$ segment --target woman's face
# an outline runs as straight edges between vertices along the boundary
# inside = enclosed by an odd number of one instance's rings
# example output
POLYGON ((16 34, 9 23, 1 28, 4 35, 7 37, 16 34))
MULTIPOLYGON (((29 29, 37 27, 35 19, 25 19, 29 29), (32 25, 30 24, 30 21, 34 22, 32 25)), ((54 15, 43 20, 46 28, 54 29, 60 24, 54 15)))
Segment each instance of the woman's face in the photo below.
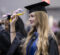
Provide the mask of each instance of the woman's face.
POLYGON ((34 12, 33 12, 29 14, 29 19, 31 26, 36 26, 37 22, 36 17, 34 12))

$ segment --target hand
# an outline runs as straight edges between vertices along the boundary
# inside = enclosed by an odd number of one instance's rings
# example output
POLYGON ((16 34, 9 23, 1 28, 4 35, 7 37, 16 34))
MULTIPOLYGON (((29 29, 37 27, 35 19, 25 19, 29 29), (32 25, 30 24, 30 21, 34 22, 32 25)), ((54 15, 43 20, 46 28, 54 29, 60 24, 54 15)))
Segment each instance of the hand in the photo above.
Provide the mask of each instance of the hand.
POLYGON ((17 21, 18 17, 15 12, 11 17, 12 21, 11 20, 10 25, 15 25, 16 21, 17 21))

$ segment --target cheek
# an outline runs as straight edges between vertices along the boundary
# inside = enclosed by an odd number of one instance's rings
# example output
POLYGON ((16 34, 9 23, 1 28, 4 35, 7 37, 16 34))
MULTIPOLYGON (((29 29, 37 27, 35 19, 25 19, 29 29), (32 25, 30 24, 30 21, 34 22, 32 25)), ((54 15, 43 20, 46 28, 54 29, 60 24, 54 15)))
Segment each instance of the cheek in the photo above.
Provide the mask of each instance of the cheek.
POLYGON ((34 23, 34 18, 31 18, 29 19, 30 23, 34 23))
POLYGON ((33 23, 30 25, 35 26, 37 25, 37 20, 33 20, 33 23))
POLYGON ((34 22, 35 25, 39 24, 38 23, 37 19, 35 19, 34 22))

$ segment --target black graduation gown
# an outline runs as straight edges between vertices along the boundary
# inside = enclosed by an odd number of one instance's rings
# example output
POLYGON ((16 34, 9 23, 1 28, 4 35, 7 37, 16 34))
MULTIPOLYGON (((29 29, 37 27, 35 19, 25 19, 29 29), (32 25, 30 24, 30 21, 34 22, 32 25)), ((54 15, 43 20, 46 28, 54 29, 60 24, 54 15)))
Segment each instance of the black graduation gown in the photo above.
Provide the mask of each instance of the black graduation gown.
POLYGON ((52 39, 54 38, 50 35, 48 38, 49 42, 49 48, 48 49, 49 55, 59 55, 58 46, 55 39, 52 39))
POLYGON ((25 37, 20 33, 18 32, 17 31, 16 36, 14 40, 9 49, 7 55, 22 55, 22 51, 21 53, 22 47, 19 46, 25 42, 21 40, 25 37))
POLYGON ((10 37, 9 33, 4 30, 3 30, 1 31, 0 32, 0 55, 6 55, 7 52, 10 46, 10 37))
POLYGON ((23 44, 23 41, 20 40, 24 38, 24 36, 18 32, 16 33, 16 37, 11 45, 10 38, 10 34, 4 30, 1 31, 0 32, 0 55, 20 55, 21 54, 22 55, 21 51, 20 53, 21 49, 20 46, 19 48, 20 44, 23 44))
MULTIPOLYGON (((37 46, 36 46, 36 43, 38 39, 36 37, 38 37, 38 33, 37 32, 34 32, 33 36, 29 42, 27 47, 27 54, 26 55, 34 55, 35 51, 37 50, 37 46), (34 39, 33 37, 35 37, 34 39), (35 39, 36 38, 36 39, 35 39)), ((48 41, 49 41, 48 53, 49 53, 49 55, 59 55, 59 52, 58 52, 58 46, 55 39, 53 38, 54 36, 50 35, 48 36, 48 41)), ((40 55, 42 55, 42 53, 40 55)))

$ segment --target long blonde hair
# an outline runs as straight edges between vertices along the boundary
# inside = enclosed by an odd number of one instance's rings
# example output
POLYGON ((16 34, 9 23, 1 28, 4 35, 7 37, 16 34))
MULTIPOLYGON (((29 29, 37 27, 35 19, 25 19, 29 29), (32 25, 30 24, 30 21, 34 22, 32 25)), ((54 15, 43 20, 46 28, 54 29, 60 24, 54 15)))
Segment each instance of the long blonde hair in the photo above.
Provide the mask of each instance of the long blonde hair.
MULTIPOLYGON (((35 55, 40 55, 42 53, 44 55, 48 55, 48 33, 49 29, 48 22, 48 15, 43 11, 36 11, 35 14, 36 18, 38 22, 38 27, 37 25, 38 32, 37 30, 38 34, 38 40, 36 44, 37 46, 37 51, 36 49, 35 55)), ((28 33, 26 41, 24 45, 24 55, 26 55, 26 48, 28 43, 31 38, 33 33, 34 33, 34 27, 32 27, 29 33, 28 33)))

